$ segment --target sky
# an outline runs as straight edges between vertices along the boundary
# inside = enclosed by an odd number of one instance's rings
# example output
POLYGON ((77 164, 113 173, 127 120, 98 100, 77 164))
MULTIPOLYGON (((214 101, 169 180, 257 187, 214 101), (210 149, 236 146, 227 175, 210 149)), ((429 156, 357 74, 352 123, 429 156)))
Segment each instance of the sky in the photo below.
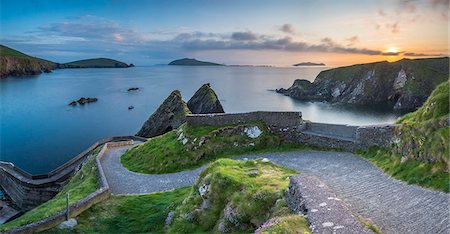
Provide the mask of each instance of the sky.
POLYGON ((386 60, 395 61, 404 58, 415 58, 448 56, 449 0, 327 0, 294 0, 290 1, 248 0, 189 0, 136 0, 132 1, 112 0, 57 0, 1 0, 1 14, 0 43, 28 54, 61 63, 75 60, 100 57, 107 57, 142 66, 168 63, 173 60, 185 57, 231 65, 261 65, 288 66, 301 62, 322 62, 330 66, 337 66, 386 60))

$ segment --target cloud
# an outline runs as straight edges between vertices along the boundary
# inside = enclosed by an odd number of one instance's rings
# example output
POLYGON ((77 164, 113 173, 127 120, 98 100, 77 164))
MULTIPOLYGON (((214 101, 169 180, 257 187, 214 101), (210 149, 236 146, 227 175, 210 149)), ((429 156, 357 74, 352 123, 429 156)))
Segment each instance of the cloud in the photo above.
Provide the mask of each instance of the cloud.
POLYGON ((389 23, 385 24, 385 27, 389 30, 390 30, 391 33, 396 34, 400 33, 400 29, 399 24, 398 22, 394 22, 396 23, 391 23, 393 24, 389 23))
POLYGON ((231 39, 239 41, 253 41, 258 39, 258 36, 256 34, 249 31, 245 32, 233 32, 231 35, 231 39))
POLYGON ((177 41, 175 38, 174 42, 178 42, 183 49, 196 51, 209 50, 276 50, 290 52, 325 52, 336 53, 355 54, 378 55, 383 55, 382 51, 363 48, 346 47, 339 44, 330 38, 328 37, 323 38, 318 44, 309 43, 300 41, 295 41, 290 37, 285 37, 277 38, 269 36, 252 33, 252 38, 258 38, 254 40, 235 40, 234 33, 232 33, 228 38, 222 35, 222 39, 204 38, 198 37, 200 38, 189 37, 192 39, 190 40, 177 41))
POLYGON ((280 27, 280 31, 281 31, 285 33, 291 34, 295 34, 295 29, 293 25, 291 24, 285 24, 280 27))
POLYGON ((397 56, 402 54, 405 52, 384 52, 382 53, 381 54, 381 55, 386 56, 397 56))
POLYGON ((351 46, 358 42, 359 42, 359 37, 357 36, 353 36, 351 37, 346 39, 347 42, 348 40, 348 42, 347 46, 351 46))
POLYGON ((383 9, 379 9, 378 11, 378 15, 383 16, 383 17, 387 15, 386 14, 384 10, 383 9))
POLYGON ((424 57, 441 56, 447 56, 444 54, 440 54, 442 53, 437 54, 427 53, 421 53, 407 52, 409 53, 404 53, 404 56, 413 57, 424 57))

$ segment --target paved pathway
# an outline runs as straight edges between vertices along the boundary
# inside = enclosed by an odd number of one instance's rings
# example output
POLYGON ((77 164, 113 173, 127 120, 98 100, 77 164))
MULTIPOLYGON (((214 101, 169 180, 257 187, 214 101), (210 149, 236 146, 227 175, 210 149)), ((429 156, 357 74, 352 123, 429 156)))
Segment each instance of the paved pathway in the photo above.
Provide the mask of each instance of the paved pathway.
MULTIPOLYGON (((337 196, 345 202, 351 210, 372 221, 385 233, 450 233, 450 209, 449 194, 436 192, 413 185, 407 185, 387 176, 381 171, 365 160, 350 153, 335 152, 304 151, 300 152, 274 153, 261 155, 255 155, 239 157, 241 159, 246 158, 251 159, 265 157, 276 163, 301 172, 305 172, 316 176, 333 189, 337 196)), ((120 155, 125 151, 126 147, 109 149, 102 159, 102 165, 113 194, 147 193, 156 191, 160 191, 192 184, 202 168, 191 171, 170 174, 154 175, 141 174, 128 171, 120 165, 120 155)))

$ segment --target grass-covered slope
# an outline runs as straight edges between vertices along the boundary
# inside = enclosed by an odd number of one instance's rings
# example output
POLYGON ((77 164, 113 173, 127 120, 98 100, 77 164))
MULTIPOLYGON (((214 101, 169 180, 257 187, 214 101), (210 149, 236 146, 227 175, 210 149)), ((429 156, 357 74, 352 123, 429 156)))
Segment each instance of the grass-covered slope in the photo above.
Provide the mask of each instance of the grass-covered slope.
POLYGON ((449 101, 450 83, 447 81, 437 87, 421 108, 414 112, 403 117, 398 121, 401 125, 397 130, 397 134, 399 142, 396 145, 396 150, 404 157, 434 164, 440 164, 448 170, 449 156, 450 152, 449 139, 450 132, 449 123, 449 101))
POLYGON ((98 181, 97 169, 94 164, 95 157, 98 153, 100 148, 98 148, 92 157, 90 157, 79 171, 71 178, 69 183, 52 199, 29 211, 20 217, 12 221, 0 226, 0 232, 6 231, 16 227, 25 225, 36 221, 41 220, 56 214, 59 212, 64 210, 66 206, 66 192, 70 193, 69 204, 71 205, 84 198, 97 190, 99 182, 98 181))
POLYGON ((284 192, 287 188, 289 183, 288 177, 297 173, 270 162, 262 160, 238 161, 227 159, 219 159, 202 172, 194 185, 189 195, 175 211, 173 219, 167 231, 173 233, 225 232, 245 233, 252 232, 266 222, 265 228, 270 228, 271 224, 284 225, 275 229, 284 229, 283 226, 302 233, 309 231, 307 221, 298 215, 295 219, 283 218, 292 215, 284 198, 284 192))
POLYGON ((60 230, 56 227, 47 231, 46 233, 137 233, 163 233, 165 230, 165 221, 169 212, 177 207, 190 192, 190 186, 159 193, 154 193, 142 195, 114 196, 107 200, 92 207, 76 217, 78 224, 73 230, 60 230))
POLYGON ((450 136, 449 119, 449 101, 450 83, 447 81, 437 87, 432 93, 423 106, 419 108, 416 112, 410 113, 402 117, 398 122, 400 125, 396 131, 396 141, 394 145, 391 149, 372 149, 361 154, 366 158, 381 168, 389 174, 400 180, 446 192, 450 192, 449 153, 450 136))
POLYGON ((62 65, 66 68, 124 68, 129 67, 129 65, 125 63, 116 60, 105 58, 95 58, 93 59, 88 59, 71 62, 62 65))
POLYGON ((57 67, 57 64, 53 62, 31 56, 10 48, 0 44, 0 79, 9 76, 34 75, 39 74, 43 72, 49 72, 57 67))
POLYGON ((270 132, 265 124, 258 122, 235 126, 192 126, 188 124, 183 124, 180 128, 149 140, 144 144, 140 145, 129 150, 121 157, 121 161, 124 166, 132 171, 143 173, 167 173, 181 171, 186 169, 193 168, 221 157, 228 157, 239 154, 272 149, 274 147, 280 147, 279 150, 283 150, 280 137, 270 132), (258 137, 252 138, 245 132, 254 131, 261 131, 258 137))

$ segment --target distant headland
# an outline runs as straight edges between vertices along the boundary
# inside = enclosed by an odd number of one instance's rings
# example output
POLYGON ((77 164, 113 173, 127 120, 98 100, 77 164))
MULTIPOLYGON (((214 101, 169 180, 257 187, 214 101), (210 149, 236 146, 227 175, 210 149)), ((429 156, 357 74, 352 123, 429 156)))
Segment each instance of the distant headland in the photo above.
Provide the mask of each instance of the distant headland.
POLYGON ((224 66, 223 64, 213 63, 214 62, 201 61, 194 59, 188 58, 185 58, 181 59, 175 60, 169 63, 168 65, 174 65, 191 66, 224 66))
POLYGON ((303 62, 295 64, 291 65, 293 66, 325 66, 325 64, 324 63, 320 63, 306 62, 303 62))
POLYGON ((72 68, 121 68, 134 67, 134 64, 127 64, 116 60, 105 58, 98 58, 82 60, 66 63, 58 63, 35 57, 30 56, 26 54, 3 45, 0 45, 0 61, 2 65, 0 68, 0 79, 9 76, 37 75, 43 72, 48 73, 55 69, 72 68))

